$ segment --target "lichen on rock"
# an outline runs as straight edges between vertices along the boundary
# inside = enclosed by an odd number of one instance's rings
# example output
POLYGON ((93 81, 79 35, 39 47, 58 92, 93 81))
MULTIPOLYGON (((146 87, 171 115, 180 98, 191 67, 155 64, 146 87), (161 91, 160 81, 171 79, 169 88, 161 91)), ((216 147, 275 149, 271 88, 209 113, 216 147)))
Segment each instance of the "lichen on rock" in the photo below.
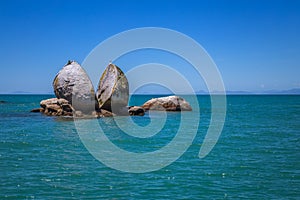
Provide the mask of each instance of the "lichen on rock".
POLYGON ((41 108, 40 111, 47 115, 52 116, 72 116, 74 111, 74 108, 70 105, 68 101, 64 99, 52 98, 44 100, 43 99, 40 103, 41 108))
POLYGON ((69 61, 58 73, 54 79, 53 82, 54 93, 58 99, 62 98, 67 100, 69 104, 70 104, 75 108, 73 109, 79 110, 85 113, 89 113, 93 111, 98 109, 98 104, 96 100, 94 89, 91 81, 85 71, 77 62, 73 61, 69 61))
POLYGON ((129 90, 128 81, 125 75, 121 69, 115 65, 110 63, 105 70, 102 75, 99 82, 97 92, 96 94, 100 109, 104 109, 108 111, 112 112, 118 115, 128 115, 128 111, 126 107, 128 103, 129 95, 129 90))
POLYGON ((142 107, 146 110, 150 110, 171 111, 191 111, 192 109, 192 108, 188 102, 186 100, 181 97, 177 96, 168 96, 166 97, 154 98, 144 103, 142 107))

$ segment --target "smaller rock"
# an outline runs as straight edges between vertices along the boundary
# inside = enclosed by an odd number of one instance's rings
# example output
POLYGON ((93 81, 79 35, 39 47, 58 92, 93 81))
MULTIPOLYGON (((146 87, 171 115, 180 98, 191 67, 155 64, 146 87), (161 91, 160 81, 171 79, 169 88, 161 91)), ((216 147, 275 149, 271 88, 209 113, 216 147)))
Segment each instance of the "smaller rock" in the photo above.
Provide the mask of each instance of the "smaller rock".
POLYGON ((143 108, 139 106, 130 106, 128 110, 129 115, 134 116, 144 116, 145 112, 144 108, 143 108))
POLYGON ((95 111, 93 111, 91 115, 93 118, 100 118, 101 117, 99 112, 95 111))
POLYGON ((109 111, 102 109, 101 108, 100 112, 98 112, 99 117, 111 117, 115 116, 115 114, 109 111))
POLYGON ((59 105, 68 104, 68 101, 65 99, 51 98, 49 99, 43 100, 40 102, 40 106, 43 108, 44 108, 48 105, 59 105))
POLYGON ((192 109, 192 108, 188 102, 184 99, 182 97, 176 96, 166 96, 168 97, 154 98, 144 103, 142 107, 146 110, 157 110, 164 111, 162 110, 169 111, 191 111, 192 109))
POLYGON ((75 116, 78 117, 83 117, 83 113, 80 111, 75 111, 75 116))
MULTIPOLYGON (((73 107, 68 102, 66 99, 62 99, 53 98, 49 99, 43 100, 40 103, 41 108, 34 109, 30 112, 41 112, 49 116, 71 116, 79 118, 91 118, 110 117, 115 116, 115 114, 111 112, 104 109, 99 109, 88 114, 80 110, 75 111, 73 107)), ((128 111, 127 114, 128 116, 128 111)))
POLYGON ((47 115, 52 116, 72 116, 74 111, 74 108, 70 105, 66 99, 62 99, 52 98, 50 99, 42 100, 40 103, 41 109, 40 107, 40 112, 42 112, 47 115))

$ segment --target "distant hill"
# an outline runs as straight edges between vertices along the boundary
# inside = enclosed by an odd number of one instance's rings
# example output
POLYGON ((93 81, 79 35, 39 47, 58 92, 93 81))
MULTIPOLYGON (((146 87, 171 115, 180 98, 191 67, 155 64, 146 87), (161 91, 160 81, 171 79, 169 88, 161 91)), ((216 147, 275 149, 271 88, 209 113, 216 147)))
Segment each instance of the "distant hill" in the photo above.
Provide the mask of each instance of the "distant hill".
POLYGON ((272 90, 266 91, 263 93, 270 94, 296 94, 294 95, 298 94, 296 95, 300 94, 300 88, 292 88, 294 89, 286 90, 272 90))
POLYGON ((53 92, 36 92, 20 91, 14 91, 12 92, 0 92, 0 94, 5 95, 45 95, 43 94, 48 95, 53 95, 53 92))
MULTIPOLYGON (((270 90, 258 92, 242 91, 226 91, 226 94, 231 95, 253 95, 258 94, 256 95, 262 94, 260 95, 269 94, 279 94, 277 95, 283 94, 300 95, 300 88, 292 88, 294 89, 284 90, 270 90)), ((204 91, 197 91, 196 94, 209 94, 208 92, 204 91)), ((217 92, 216 93, 217 95, 217 92)))
MULTIPOLYGON (((283 94, 290 95, 300 95, 300 88, 292 88, 294 89, 284 90, 269 90, 257 92, 243 91, 232 91, 230 90, 226 91, 226 94, 229 95, 263 95, 265 94, 270 95, 275 94, 281 95, 279 94, 285 95, 283 94)), ((1 93, 1 91, 0 94, 42 94, 53 94, 52 90, 51 92, 35 93, 23 91, 13 91, 15 92, 7 93, 1 93)), ((148 92, 142 91, 144 92, 134 93, 136 95, 152 95, 153 93, 154 92, 146 91, 148 92)), ((209 95, 208 91, 200 90, 195 92, 198 95, 209 95)), ((162 92, 157 92, 154 94, 160 95, 164 95, 166 96, 171 95, 175 95, 168 92, 164 92, 160 91, 162 92)), ((180 94, 180 93, 176 95, 185 95, 187 93, 184 93, 180 94)), ((214 92, 213 94, 218 94, 218 92, 214 92)))
MULTIPOLYGON (((226 95, 227 94, 231 95, 229 94, 236 94, 234 95, 242 94, 240 95, 245 94, 254 94, 252 92, 244 91, 226 91, 226 95)), ((196 94, 200 94, 201 96, 201 94, 206 95, 210 94, 209 93, 205 91, 201 90, 203 91, 197 91, 196 94)), ((211 94, 219 94, 221 93, 216 91, 211 94)))
POLYGON ((254 94, 252 92, 244 91, 226 91, 226 94, 242 94, 240 95, 247 94, 254 94))
POLYGON ((31 92, 23 91, 14 91, 10 94, 33 94, 31 92))

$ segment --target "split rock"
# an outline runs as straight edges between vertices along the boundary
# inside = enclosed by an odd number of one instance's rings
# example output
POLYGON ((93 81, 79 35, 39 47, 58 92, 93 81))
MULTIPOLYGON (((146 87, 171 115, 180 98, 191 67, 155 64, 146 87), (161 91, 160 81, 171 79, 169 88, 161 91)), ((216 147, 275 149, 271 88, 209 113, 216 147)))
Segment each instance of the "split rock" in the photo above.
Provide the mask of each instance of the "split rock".
POLYGON ((128 115, 128 111, 126 107, 128 103, 129 95, 129 88, 128 81, 125 75, 120 68, 113 64, 109 64, 103 73, 101 77, 99 82, 96 96, 99 104, 99 108, 112 112, 118 115, 128 115))
POLYGON ((85 71, 77 62, 73 61, 69 61, 58 73, 54 79, 53 82, 54 93, 58 99, 62 98, 68 101, 68 103, 72 105, 76 110, 79 110, 85 113, 89 113, 93 111, 98 108, 98 104, 96 100, 94 89, 91 81, 85 71))

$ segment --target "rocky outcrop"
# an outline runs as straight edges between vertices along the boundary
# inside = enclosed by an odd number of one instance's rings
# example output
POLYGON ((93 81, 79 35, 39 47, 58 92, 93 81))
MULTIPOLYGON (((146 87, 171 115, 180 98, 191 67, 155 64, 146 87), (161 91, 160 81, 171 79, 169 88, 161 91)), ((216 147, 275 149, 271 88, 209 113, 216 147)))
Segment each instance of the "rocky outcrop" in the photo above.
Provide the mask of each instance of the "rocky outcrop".
POLYGON ((183 111, 191 111, 192 109, 189 103, 181 97, 175 96, 171 96, 151 99, 142 105, 144 106, 133 106, 127 107, 129 96, 129 87, 127 79, 125 75, 120 68, 115 65, 110 63, 105 70, 102 75, 99 82, 96 95, 95 94, 92 83, 83 68, 76 61, 69 61, 58 73, 54 79, 53 84, 54 92, 57 98, 46 99, 40 102, 41 108, 34 109, 30 112, 41 112, 50 116, 71 116, 80 118, 109 117, 119 115, 144 116, 146 110, 183 111))
POLYGON ((192 108, 188 102, 184 99, 182 97, 176 96, 166 96, 168 97, 154 98, 144 103, 142 107, 146 110, 150 110, 171 111, 191 111, 192 109, 192 108))
POLYGON ((132 116, 144 116, 145 112, 144 108, 143 108, 139 106, 130 106, 128 110, 129 115, 132 116))
POLYGON ((53 98, 49 98, 51 99, 42 100, 40 103, 41 108, 37 108, 30 111, 33 112, 40 112, 46 114, 44 115, 53 116, 72 116, 78 118, 95 118, 106 117, 110 117, 114 116, 114 114, 108 111, 104 110, 100 110, 94 111, 88 114, 83 112, 79 110, 75 110, 69 103, 67 100, 63 99, 53 98))
POLYGON ((98 86, 97 92, 96 94, 99 105, 99 108, 102 109, 112 112, 118 115, 128 115, 128 111, 126 107, 128 103, 129 95, 129 87, 127 79, 125 75, 120 68, 113 64, 109 64, 103 73, 100 79, 98 86))
POLYGON ((69 61, 58 73, 54 79, 53 82, 54 93, 58 99, 64 99, 68 101, 68 103, 72 105, 74 109, 79 110, 84 113, 90 113, 96 109, 98 109, 98 104, 96 100, 94 89, 92 83, 84 70, 77 62, 73 61, 69 61))
POLYGON ((50 116, 72 116, 73 114, 74 108, 70 105, 68 101, 64 99, 52 98, 50 99, 42 100, 40 103, 41 108, 32 110, 32 112, 37 112, 38 110, 43 113, 50 116))
MULTIPOLYGON (((57 98, 46 99, 40 102, 41 108, 31 110, 31 112, 41 112, 47 115, 56 116, 71 116, 80 118, 101 117, 109 117, 117 115, 129 115, 127 106, 129 95, 128 81, 121 69, 110 63, 103 73, 100 80, 97 92, 97 98, 96 96, 91 82, 88 76, 82 67, 76 61, 69 61, 57 74, 53 81, 54 92, 57 98)), ((141 111, 134 111, 137 113, 141 111)))

